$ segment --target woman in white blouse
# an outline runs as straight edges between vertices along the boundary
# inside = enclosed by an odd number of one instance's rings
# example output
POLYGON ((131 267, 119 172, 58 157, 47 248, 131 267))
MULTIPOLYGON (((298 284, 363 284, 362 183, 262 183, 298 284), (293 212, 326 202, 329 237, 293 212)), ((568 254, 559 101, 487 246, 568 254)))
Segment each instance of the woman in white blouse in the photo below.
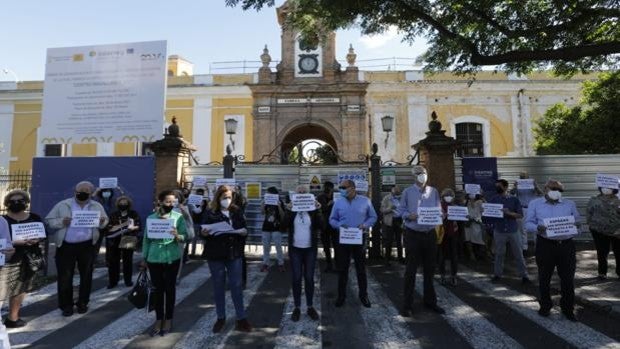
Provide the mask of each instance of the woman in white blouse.
MULTIPOLYGON (((301 295, 301 285, 303 276, 306 300, 307 314, 312 320, 318 320, 319 316, 313 305, 314 283, 314 276, 317 257, 317 248, 318 238, 323 227, 323 220, 320 208, 320 204, 317 201, 315 210, 308 212, 295 212, 291 211, 292 204, 288 203, 286 217, 287 226, 289 233, 289 255, 292 277, 292 288, 295 307, 291 317, 292 321, 299 321, 300 317, 301 295)), ((299 194, 303 194, 308 193, 308 188, 303 185, 299 185, 295 191, 299 194)))

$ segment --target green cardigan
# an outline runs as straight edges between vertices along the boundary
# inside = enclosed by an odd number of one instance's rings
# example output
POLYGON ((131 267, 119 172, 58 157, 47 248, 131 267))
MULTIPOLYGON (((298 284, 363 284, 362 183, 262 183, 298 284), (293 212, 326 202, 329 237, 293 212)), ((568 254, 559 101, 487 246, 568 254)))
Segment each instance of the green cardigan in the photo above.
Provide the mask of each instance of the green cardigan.
POLYGON ((145 260, 150 263, 159 263, 170 264, 181 258, 181 253, 179 243, 185 241, 187 234, 185 220, 180 212, 172 211, 168 217, 161 217, 157 211, 149 215, 147 219, 157 219, 161 218, 174 219, 177 231, 181 238, 178 242, 173 239, 152 239, 148 238, 148 227, 145 227, 143 241, 143 249, 142 253, 145 260))

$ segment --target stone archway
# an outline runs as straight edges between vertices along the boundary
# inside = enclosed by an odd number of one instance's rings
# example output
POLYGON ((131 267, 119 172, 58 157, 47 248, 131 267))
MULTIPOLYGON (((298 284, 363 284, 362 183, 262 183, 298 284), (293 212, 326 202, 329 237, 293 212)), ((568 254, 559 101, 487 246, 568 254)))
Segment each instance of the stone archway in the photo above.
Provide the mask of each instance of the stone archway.
POLYGON ((303 144, 304 142, 310 140, 318 140, 323 142, 330 147, 335 157, 338 153, 338 142, 329 130, 321 125, 309 123, 306 123, 301 125, 295 126, 288 130, 284 135, 280 143, 280 153, 282 156, 282 163, 288 162, 288 158, 294 148, 298 148, 299 153, 304 157, 303 144))

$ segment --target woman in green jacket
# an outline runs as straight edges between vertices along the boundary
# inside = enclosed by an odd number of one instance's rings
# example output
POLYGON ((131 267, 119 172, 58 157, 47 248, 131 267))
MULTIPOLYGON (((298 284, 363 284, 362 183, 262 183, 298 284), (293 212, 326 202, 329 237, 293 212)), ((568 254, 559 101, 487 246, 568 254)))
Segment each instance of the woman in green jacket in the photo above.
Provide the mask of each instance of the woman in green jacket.
POLYGON ((185 222, 182 214, 173 210, 174 203, 176 198, 172 190, 163 191, 158 195, 159 205, 158 209, 148 217, 143 240, 143 254, 144 260, 141 265, 142 268, 148 267, 149 273, 155 289, 154 296, 155 301, 156 321, 150 333, 151 336, 159 335, 163 336, 171 330, 175 303, 177 274, 180 264, 181 253, 179 247, 185 240, 187 232, 185 222), (154 229, 154 224, 159 220, 171 220, 172 227, 168 232, 162 233, 154 229))

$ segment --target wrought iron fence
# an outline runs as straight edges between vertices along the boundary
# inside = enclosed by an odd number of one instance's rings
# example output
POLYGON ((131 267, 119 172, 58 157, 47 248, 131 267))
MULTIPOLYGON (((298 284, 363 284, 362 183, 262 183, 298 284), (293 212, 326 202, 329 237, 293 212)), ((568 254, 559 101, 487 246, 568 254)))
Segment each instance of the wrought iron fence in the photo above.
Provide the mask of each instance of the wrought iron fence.
POLYGON ((21 189, 30 192, 31 184, 32 177, 30 171, 18 171, 12 173, 4 174, 0 174, 0 214, 4 214, 6 211, 6 207, 4 207, 3 203, 5 195, 12 190, 17 189, 21 189))

